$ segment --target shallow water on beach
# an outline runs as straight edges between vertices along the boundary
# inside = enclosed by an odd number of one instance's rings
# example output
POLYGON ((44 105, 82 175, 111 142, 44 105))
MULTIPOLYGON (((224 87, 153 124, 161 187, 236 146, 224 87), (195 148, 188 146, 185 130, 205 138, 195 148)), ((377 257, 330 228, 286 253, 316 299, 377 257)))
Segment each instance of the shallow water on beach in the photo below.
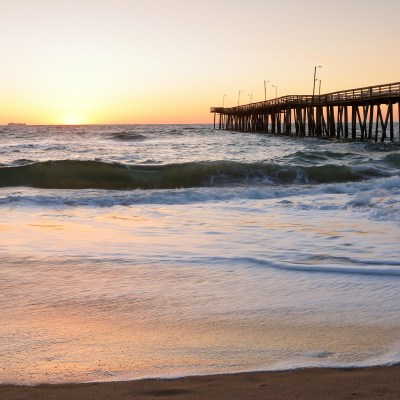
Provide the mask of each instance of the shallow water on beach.
POLYGON ((396 144, 350 143, 214 131, 208 126, 159 126, 31 127, 16 129, 0 128, 0 381, 22 383, 103 381, 257 370, 272 370, 311 366, 361 366, 400 362, 400 263, 398 256, 400 213, 400 156, 396 144))

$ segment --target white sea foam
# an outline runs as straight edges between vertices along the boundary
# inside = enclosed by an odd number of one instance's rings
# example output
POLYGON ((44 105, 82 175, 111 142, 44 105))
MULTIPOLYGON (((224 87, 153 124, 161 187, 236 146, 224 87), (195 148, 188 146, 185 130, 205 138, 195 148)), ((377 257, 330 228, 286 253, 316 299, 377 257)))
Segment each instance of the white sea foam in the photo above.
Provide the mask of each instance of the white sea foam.
POLYGON ((10 189, 0 189, 0 205, 7 206, 61 207, 103 207, 145 205, 157 204, 162 205, 178 205, 221 202, 272 200, 277 203, 269 203, 269 206, 294 207, 305 210, 346 210, 366 214, 367 218, 379 220, 389 220, 400 223, 400 176, 394 176, 365 182, 318 185, 291 185, 287 186, 261 185, 241 187, 219 188, 197 188, 166 190, 151 190, 115 191, 93 190, 40 190, 26 188, 10 189))
POLYGON ((400 277, 400 263, 390 260, 381 260, 377 261, 367 260, 359 260, 355 261, 351 260, 343 260, 341 267, 340 262, 336 266, 321 263, 317 265, 297 264, 291 264, 279 262, 273 262, 265 260, 255 259, 247 259, 247 261, 266 267, 280 270, 305 272, 314 273, 345 274, 368 275, 381 276, 400 277), (356 264, 358 267, 349 267, 348 264, 356 264))
POLYGON ((218 165, 206 187, 156 190, 39 189, 31 187, 0 188, 0 301, 2 317, 10 323, 0 325, 0 364, 8 367, 0 371, 0 380, 16 382, 114 380, 260 369, 290 369, 309 366, 351 367, 399 363, 400 264, 398 254, 400 211, 400 175, 397 151, 391 146, 370 146, 364 143, 340 143, 320 140, 213 132, 209 126, 197 127, 170 126, 100 127, 32 127, 27 134, 0 135, 0 148, 2 168, 36 163, 39 169, 49 160, 96 160, 95 167, 118 163, 117 167, 211 163, 218 165), (225 180, 224 165, 239 173, 240 180, 225 180), (138 140, 109 139, 126 133, 138 140), (249 163, 251 174, 243 173, 249 163))
POLYGON ((318 353, 325 355, 321 358, 317 353, 313 355, 308 354, 300 355, 294 355, 288 359, 280 361, 271 366, 270 364, 261 370, 270 371, 284 371, 308 368, 324 368, 347 369, 380 366, 390 366, 400 364, 400 345, 397 345, 380 354, 372 356, 368 354, 357 356, 361 359, 357 361, 341 361, 337 359, 344 355, 331 353, 326 356, 327 352, 318 353))

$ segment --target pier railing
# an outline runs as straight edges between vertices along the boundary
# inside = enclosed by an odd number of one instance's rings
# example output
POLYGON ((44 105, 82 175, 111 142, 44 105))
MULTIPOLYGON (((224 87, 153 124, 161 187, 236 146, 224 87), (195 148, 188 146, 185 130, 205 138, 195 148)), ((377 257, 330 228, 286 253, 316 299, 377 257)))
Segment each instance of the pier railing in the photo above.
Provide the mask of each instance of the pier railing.
POLYGON ((340 103, 347 103, 366 102, 374 100, 387 100, 400 97, 400 82, 387 84, 340 91, 319 95, 289 95, 270 100, 252 103, 228 108, 220 107, 212 107, 210 110, 211 113, 232 113, 244 111, 250 111, 269 107, 298 105, 302 106, 307 105, 336 105, 340 103))
MULTIPOLYGON (((216 115, 219 114, 219 129, 249 132, 280 133, 290 134, 294 131, 295 135, 308 136, 324 136, 349 139, 370 139, 383 141, 388 137, 392 142, 395 137, 394 120, 396 116, 395 107, 397 105, 397 117, 400 113, 400 82, 345 90, 319 95, 289 95, 265 101, 247 104, 235 107, 212 107, 210 111, 214 114, 214 129, 216 125, 216 115)), ((399 137, 400 141, 400 123, 399 126, 399 137)))

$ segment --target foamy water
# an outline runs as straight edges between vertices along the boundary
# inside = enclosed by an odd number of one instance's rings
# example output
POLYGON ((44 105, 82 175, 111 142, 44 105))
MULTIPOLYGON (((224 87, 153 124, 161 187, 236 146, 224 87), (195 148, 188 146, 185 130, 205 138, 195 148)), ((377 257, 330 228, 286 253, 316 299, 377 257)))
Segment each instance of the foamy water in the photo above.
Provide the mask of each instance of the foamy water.
POLYGON ((388 144, 348 143, 212 131, 209 126, 165 126, 29 127, 19 130, 0 130, 0 381, 21 383, 102 381, 256 370, 272 370, 311 366, 361 366, 400 362, 400 263, 398 256, 400 213, 400 157, 397 146, 388 144))

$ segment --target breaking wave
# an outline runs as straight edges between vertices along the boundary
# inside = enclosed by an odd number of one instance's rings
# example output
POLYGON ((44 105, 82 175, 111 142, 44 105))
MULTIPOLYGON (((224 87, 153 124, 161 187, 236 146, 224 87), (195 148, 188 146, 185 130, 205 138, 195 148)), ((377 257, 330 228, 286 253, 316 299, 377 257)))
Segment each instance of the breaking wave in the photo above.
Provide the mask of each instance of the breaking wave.
POLYGON ((127 132, 118 132, 120 133, 115 133, 110 136, 110 138, 114 140, 125 141, 134 141, 132 142, 139 141, 143 141, 147 139, 147 137, 143 135, 135 133, 127 132))
POLYGON ((344 165, 298 166, 275 164, 253 163, 245 163, 226 161, 181 163, 162 165, 132 165, 94 161, 63 160, 39 162, 25 165, 6 167, 0 167, 0 187, 7 187, 24 186, 51 189, 119 189, 123 190, 136 189, 168 189, 198 187, 213 187, 258 184, 262 185, 269 184, 279 185, 290 184, 320 184, 354 182, 379 177, 389 176, 388 172, 373 166, 358 166, 352 167, 344 165))

